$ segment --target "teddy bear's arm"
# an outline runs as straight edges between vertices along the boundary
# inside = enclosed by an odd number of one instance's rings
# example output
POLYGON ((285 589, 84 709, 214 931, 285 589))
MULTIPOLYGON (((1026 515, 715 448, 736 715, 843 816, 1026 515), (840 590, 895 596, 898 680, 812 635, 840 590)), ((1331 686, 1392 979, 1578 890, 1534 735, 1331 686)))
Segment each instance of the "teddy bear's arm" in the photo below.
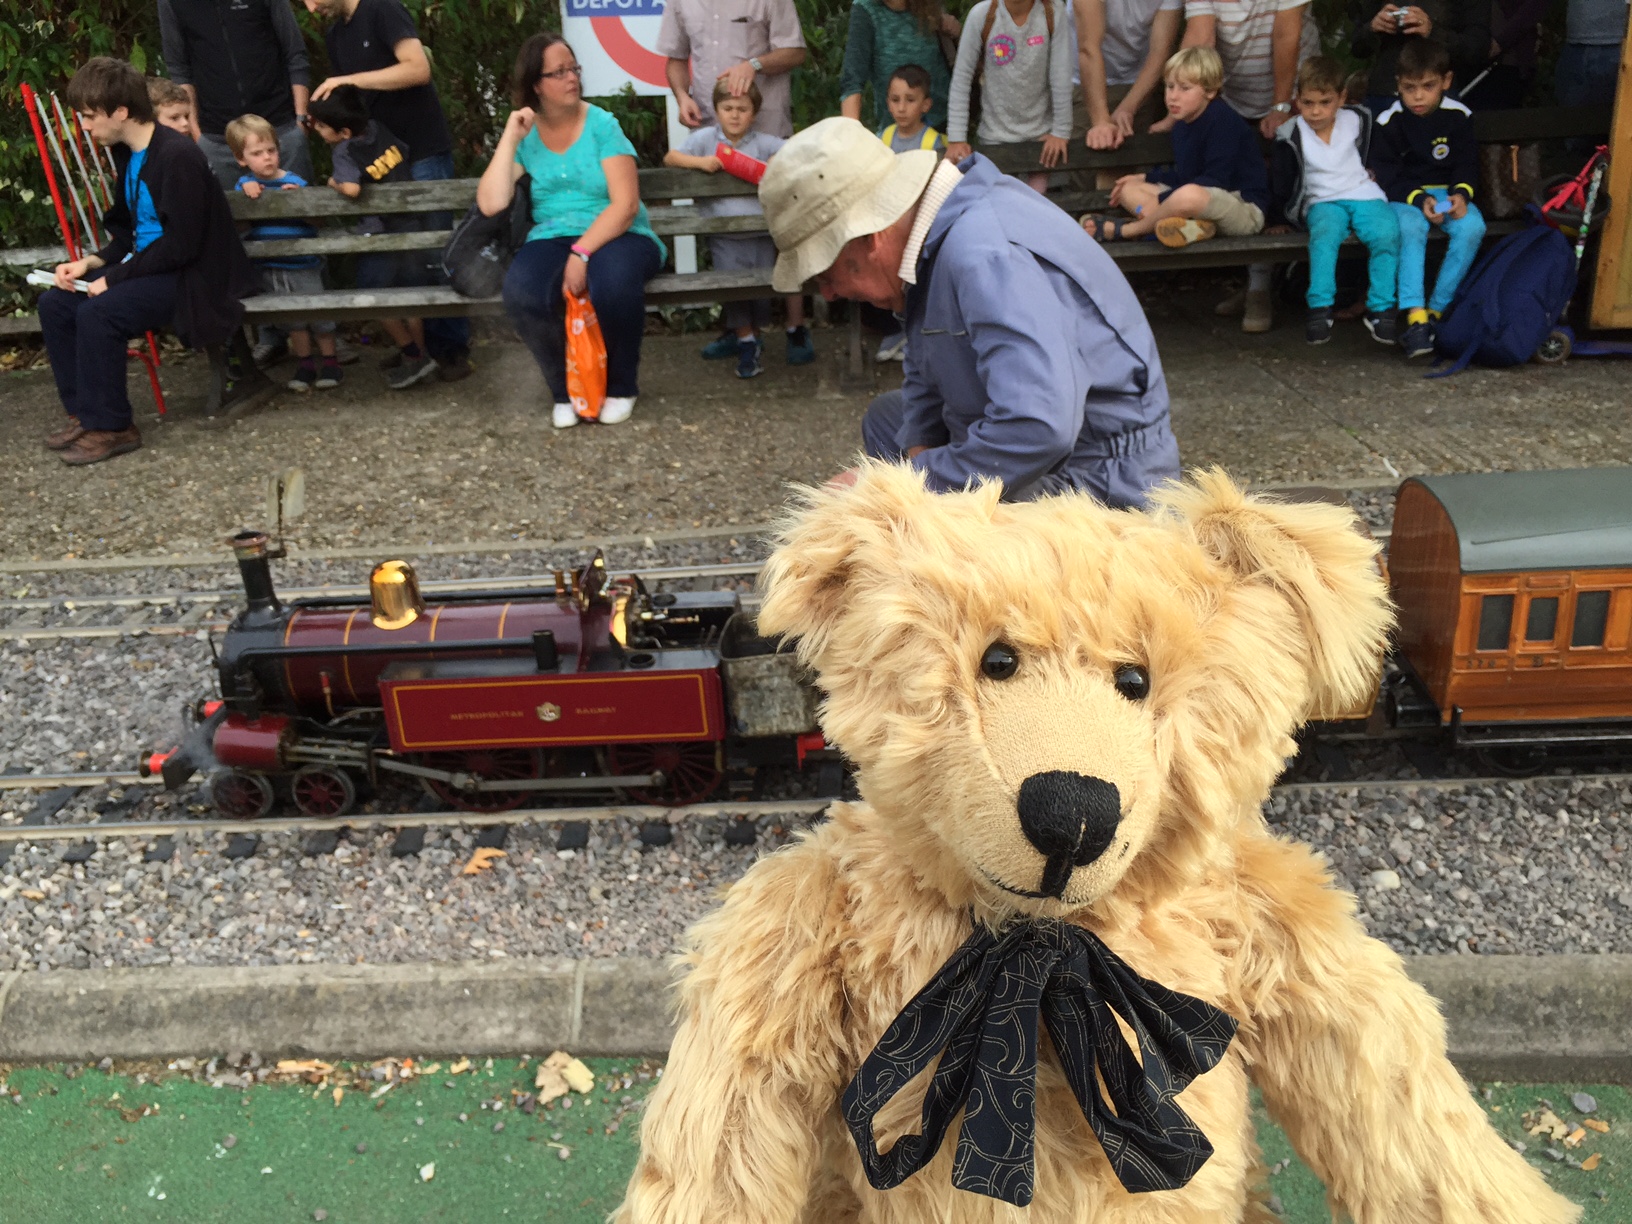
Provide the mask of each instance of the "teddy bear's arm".
POLYGON ((1346 1209, 1356 1224, 1571 1224, 1581 1210, 1558 1195, 1495 1133, 1447 1056, 1444 1022, 1431 996, 1407 976, 1399 956, 1366 933, 1353 913, 1353 898, 1333 887, 1324 865, 1306 846, 1253 837, 1239 851, 1241 901, 1248 922, 1236 960, 1239 1042, 1272 1117, 1284 1128, 1300 1156, 1325 1183, 1332 1203, 1346 1209))
POLYGON ((641 1127, 641 1154, 614 1224, 792 1224, 805 1207, 818 1160, 821 1117, 833 1108, 844 1080, 843 995, 837 950, 844 890, 826 856, 809 841, 765 858, 731 888, 722 907, 690 931, 689 972, 681 987, 680 1024, 660 1086, 651 1094, 641 1127))

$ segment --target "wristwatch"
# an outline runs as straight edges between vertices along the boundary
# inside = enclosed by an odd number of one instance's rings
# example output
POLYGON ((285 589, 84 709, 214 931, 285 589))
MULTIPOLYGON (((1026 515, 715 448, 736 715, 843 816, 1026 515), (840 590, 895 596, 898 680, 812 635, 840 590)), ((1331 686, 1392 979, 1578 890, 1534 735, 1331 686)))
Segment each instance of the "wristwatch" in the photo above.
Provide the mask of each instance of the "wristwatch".
POLYGON ((1293 106, 1290 101, 1276 103, 1271 107, 1271 111, 1282 114, 1289 114, 1293 106))
POLYGON ((747 62, 757 75, 763 71, 763 66, 761 61, 756 57, 752 57, 747 62))

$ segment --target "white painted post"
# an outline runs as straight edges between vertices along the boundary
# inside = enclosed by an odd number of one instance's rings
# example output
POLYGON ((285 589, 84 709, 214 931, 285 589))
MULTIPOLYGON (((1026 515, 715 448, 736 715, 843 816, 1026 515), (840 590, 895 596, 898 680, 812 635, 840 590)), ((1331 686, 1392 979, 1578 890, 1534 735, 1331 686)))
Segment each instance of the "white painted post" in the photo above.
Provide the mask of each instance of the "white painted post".
MULTIPOLYGON (((672 238, 676 273, 683 274, 697 272, 697 256, 696 237, 688 235, 672 238)), ((679 122, 677 101, 671 91, 666 97, 666 109, 669 145, 670 149, 679 148, 691 131, 679 122)), ((689 199, 676 199, 671 202, 679 207, 694 203, 689 199)))

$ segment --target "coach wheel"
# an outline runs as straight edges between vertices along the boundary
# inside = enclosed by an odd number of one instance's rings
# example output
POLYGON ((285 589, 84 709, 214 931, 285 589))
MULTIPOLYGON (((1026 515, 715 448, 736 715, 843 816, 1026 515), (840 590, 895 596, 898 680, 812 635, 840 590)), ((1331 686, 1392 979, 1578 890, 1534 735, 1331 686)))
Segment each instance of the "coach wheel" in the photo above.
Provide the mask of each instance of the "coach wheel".
POLYGON ((271 811, 274 801, 274 791, 271 783, 265 776, 234 769, 215 773, 210 782, 212 800, 217 810, 226 818, 237 820, 253 820, 262 818, 271 811))
POLYGON ((322 766, 307 766, 296 774, 290 785, 291 796, 296 807, 303 815, 314 818, 336 818, 351 812, 356 800, 356 787, 349 774, 338 768, 322 766))
POLYGON ((1528 777, 1538 775, 1548 764, 1548 755, 1544 747, 1510 746, 1478 750, 1478 759, 1495 774, 1513 777, 1528 777))
POLYGON ((708 742, 612 745, 607 748, 609 772, 617 775, 662 773, 664 781, 656 786, 629 788, 626 793, 636 802, 670 806, 678 806, 701 801, 709 796, 718 786, 722 776, 718 763, 715 744, 708 742))
MULTIPOLYGON (((444 752, 421 754, 416 762, 427 767, 451 773, 464 773, 483 781, 502 781, 536 779, 542 776, 543 755, 538 749, 484 749, 462 752, 444 752)), ((527 790, 482 791, 461 789, 441 780, 424 779, 424 786, 430 793, 456 809, 479 812, 495 812, 515 809, 531 798, 534 792, 527 790)))
POLYGON ((1553 329, 1538 347, 1533 356, 1534 363, 1545 365, 1556 365, 1564 363, 1571 355, 1573 348, 1570 334, 1561 329, 1553 329))

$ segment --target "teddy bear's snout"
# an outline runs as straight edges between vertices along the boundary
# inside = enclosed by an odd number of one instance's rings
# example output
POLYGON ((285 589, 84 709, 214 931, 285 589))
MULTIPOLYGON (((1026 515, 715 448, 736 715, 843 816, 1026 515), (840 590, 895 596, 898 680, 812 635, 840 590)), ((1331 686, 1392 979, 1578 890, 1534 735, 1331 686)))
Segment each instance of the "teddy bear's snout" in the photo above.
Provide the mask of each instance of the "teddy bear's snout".
POLYGON ((1073 870, 1094 862, 1111 845, 1121 818, 1121 797, 1116 784, 1075 772, 1055 770, 1030 775, 1020 785, 1017 807, 1022 830, 1030 842, 1047 860, 1038 892, 1045 897, 1061 897, 1073 870))

